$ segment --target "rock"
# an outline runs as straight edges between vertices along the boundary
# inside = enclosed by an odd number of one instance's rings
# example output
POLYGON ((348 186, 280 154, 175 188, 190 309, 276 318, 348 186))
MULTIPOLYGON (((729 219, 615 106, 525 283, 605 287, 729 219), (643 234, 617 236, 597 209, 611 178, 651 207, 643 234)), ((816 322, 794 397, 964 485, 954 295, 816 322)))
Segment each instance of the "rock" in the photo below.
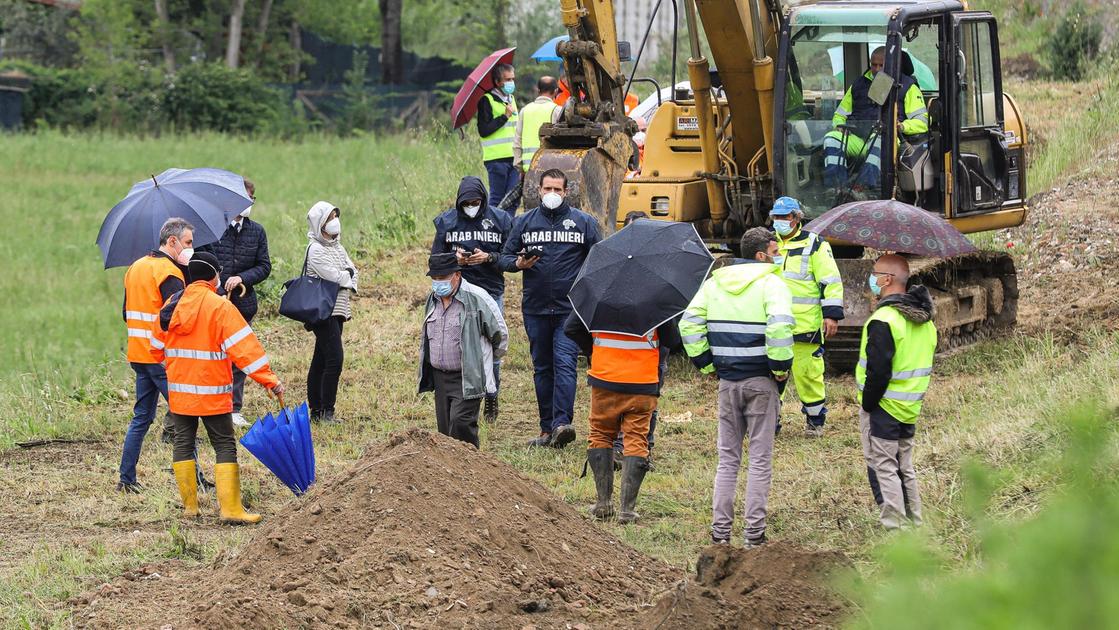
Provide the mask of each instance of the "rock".
POLYGON ((559 577, 554 576, 547 579, 550 587, 558 589, 562 588, 566 585, 563 579, 559 577))
POLYGON ((425 592, 425 596, 429 598, 434 598, 439 595, 439 591, 434 586, 430 586, 425 592))
POLYGON ((301 593, 297 591, 293 591, 288 593, 287 598, 290 603, 297 606, 305 606, 307 603, 306 597, 301 593))
POLYGON ((517 605, 520 610, 529 613, 539 613, 546 612, 551 609, 551 602, 546 599, 528 599, 524 600, 520 600, 517 605))
POLYGON ((309 512, 313 515, 319 515, 323 512, 321 504, 315 503, 317 504, 312 505, 309 512))

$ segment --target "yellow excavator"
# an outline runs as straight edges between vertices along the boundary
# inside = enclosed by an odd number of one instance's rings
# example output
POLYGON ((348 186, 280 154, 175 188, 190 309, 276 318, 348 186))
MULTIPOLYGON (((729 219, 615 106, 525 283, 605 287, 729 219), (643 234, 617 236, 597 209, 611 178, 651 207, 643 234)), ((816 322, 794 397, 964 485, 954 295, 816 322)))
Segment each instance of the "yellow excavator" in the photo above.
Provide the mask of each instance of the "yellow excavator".
MULTIPOLYGON (((687 89, 676 85, 649 121, 640 171, 628 175, 637 123, 625 115, 623 101, 631 82, 622 74, 612 0, 561 0, 562 18, 571 40, 557 46, 572 93, 559 122, 541 128, 541 147, 524 182, 525 207, 538 204, 538 178, 543 169, 560 168, 569 174, 571 203, 599 217, 607 234, 618 228, 627 213, 641 210, 654 219, 691 222, 713 250, 733 255, 739 236, 750 227, 769 224, 768 211, 776 197, 787 195, 800 200, 808 221, 840 203, 862 199, 899 199, 944 217, 964 234, 1019 226, 1025 219, 1025 126, 1017 103, 1002 91, 997 22, 989 12, 968 10, 966 3, 949 0, 855 0, 802 3, 771 0, 683 0, 690 46, 687 89), (856 185, 859 158, 850 159, 848 178, 825 178, 825 138, 836 135, 832 118, 847 89, 867 70, 873 50, 885 48, 885 65, 870 96, 885 111, 898 111, 902 76, 919 85, 928 107, 930 131, 916 145, 911 138, 898 138, 894 124, 874 125, 883 149, 877 186, 856 185), (700 25, 716 69, 712 69, 701 48, 700 25)), ((1014 327, 1018 293, 1014 261, 1004 252, 982 252, 946 260, 913 259, 914 281, 928 286, 934 298, 941 351, 954 349, 1014 327)), ((834 370, 850 370, 857 360, 860 329, 871 309, 866 282, 872 263, 858 246, 832 241, 845 286, 845 319, 828 345, 827 361, 834 370)))

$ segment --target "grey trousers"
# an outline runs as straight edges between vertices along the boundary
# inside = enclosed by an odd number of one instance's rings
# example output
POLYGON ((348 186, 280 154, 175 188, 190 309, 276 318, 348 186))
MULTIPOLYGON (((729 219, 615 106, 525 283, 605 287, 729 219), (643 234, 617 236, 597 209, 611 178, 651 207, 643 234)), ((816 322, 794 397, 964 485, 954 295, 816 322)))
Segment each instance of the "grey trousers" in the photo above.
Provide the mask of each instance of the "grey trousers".
POLYGON ((462 372, 449 372, 431 368, 433 374, 437 429, 440 433, 479 447, 478 417, 482 398, 468 400, 463 397, 462 372))
POLYGON ((754 377, 739 381, 720 380, 718 390, 718 463, 714 483, 712 538, 730 540, 734 516, 734 506, 738 473, 741 465, 744 438, 748 440, 748 465, 744 520, 746 538, 753 539, 765 534, 768 496, 772 477, 772 457, 775 431, 779 410, 779 395, 776 381, 770 377, 754 377))
POLYGON ((870 429, 870 414, 860 408, 859 413, 859 427, 863 452, 867 467, 875 472, 883 500, 880 509, 880 523, 888 529, 899 529, 907 517, 916 525, 922 525, 921 504, 913 461, 913 439, 888 440, 872 436, 870 429))

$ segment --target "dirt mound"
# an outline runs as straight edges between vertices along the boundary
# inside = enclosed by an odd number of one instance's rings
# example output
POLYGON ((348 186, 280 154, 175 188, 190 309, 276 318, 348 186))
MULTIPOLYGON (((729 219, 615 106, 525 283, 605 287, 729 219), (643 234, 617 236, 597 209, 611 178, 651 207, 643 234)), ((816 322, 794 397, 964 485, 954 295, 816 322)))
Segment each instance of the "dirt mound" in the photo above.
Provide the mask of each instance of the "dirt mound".
POLYGON ((845 557, 837 552, 813 552, 801 550, 789 543, 772 543, 763 547, 747 550, 722 545, 707 547, 697 560, 695 582, 680 582, 674 591, 662 597, 653 608, 645 612, 632 627, 689 630, 696 628, 801 628, 838 626, 847 615, 847 606, 823 585, 828 574, 838 567, 848 565, 845 557))
POLYGON ((191 571, 177 563, 141 568, 81 599, 73 617, 76 625, 94 627, 250 628, 301 627, 485 627, 518 628, 531 624, 552 628, 628 617, 680 578, 678 571, 635 551, 599 528, 534 481, 528 480, 490 455, 444 437, 412 429, 369 451, 348 473, 317 488, 267 520, 240 554, 191 571))

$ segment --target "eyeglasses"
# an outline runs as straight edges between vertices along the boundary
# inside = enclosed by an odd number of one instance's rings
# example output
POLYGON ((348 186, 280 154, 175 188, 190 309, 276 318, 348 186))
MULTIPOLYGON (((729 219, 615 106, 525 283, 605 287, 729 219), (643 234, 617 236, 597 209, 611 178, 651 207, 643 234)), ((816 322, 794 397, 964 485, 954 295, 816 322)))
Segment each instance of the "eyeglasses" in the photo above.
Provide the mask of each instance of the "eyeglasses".
POLYGON ((872 271, 871 274, 874 275, 883 275, 887 276, 896 277, 896 274, 891 273, 887 272, 877 271, 872 271))

